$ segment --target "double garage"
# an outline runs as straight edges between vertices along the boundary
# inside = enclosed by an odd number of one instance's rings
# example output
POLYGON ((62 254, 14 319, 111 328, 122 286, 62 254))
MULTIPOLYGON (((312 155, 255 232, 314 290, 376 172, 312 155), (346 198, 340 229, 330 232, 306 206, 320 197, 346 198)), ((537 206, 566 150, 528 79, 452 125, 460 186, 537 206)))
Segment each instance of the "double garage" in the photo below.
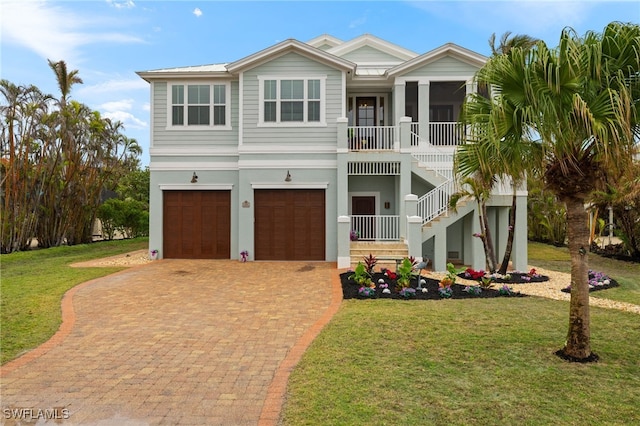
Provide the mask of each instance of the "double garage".
MULTIPOLYGON (((255 260, 325 260, 325 189, 255 189, 254 194, 254 242, 255 260)), ((231 259, 231 190, 164 190, 163 195, 163 241, 165 258, 217 259, 231 259)), ((251 226, 251 223, 238 223, 239 227, 251 226)))

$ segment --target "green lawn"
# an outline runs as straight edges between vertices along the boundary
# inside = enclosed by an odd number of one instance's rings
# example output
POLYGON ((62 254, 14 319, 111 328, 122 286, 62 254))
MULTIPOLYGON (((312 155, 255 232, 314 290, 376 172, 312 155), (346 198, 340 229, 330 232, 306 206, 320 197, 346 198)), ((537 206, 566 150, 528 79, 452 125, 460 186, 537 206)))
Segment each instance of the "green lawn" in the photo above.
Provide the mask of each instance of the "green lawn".
MULTIPOLYGON (((635 423, 640 416, 640 366, 637 353, 640 340, 639 315, 600 307, 591 309, 592 348, 601 358, 600 362, 585 365, 565 362, 553 354, 562 347, 568 326, 568 303, 559 301, 530 297, 439 301, 346 300, 338 313, 313 343, 291 375, 283 417, 284 425, 515 425, 598 424, 625 425, 635 423)), ((609 274, 632 288, 617 292, 617 300, 634 301, 638 291, 637 265, 626 268, 611 260, 592 260, 593 267, 609 274)), ((544 268, 567 271, 569 258, 566 250, 532 243, 530 247, 531 264, 544 268)), ((611 297, 612 289, 601 292, 603 297, 611 297)))
MULTIPOLYGON (((608 275, 620 283, 620 287, 591 293, 593 297, 607 298, 613 300, 627 302, 640 305, 640 264, 601 257, 594 254, 589 254, 588 260, 590 269, 602 272, 608 275)), ((543 268, 563 272, 570 273, 570 259, 567 247, 557 247, 540 243, 530 242, 528 246, 529 252, 529 264, 543 268)))
POLYGON ((0 319, 1 363, 5 363, 26 351, 34 348, 49 339, 59 327, 61 320, 60 301, 65 292, 80 283, 116 272, 123 268, 73 268, 68 265, 72 263, 115 255, 148 247, 148 238, 106 242, 66 247, 61 247, 8 254, 0 256, 1 297, 0 302, 0 319))

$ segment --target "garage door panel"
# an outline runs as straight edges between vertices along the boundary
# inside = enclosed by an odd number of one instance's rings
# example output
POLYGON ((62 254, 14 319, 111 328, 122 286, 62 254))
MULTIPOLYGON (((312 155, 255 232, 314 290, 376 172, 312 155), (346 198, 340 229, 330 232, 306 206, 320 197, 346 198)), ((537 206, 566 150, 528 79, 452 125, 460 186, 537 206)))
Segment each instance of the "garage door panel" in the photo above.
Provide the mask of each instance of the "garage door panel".
POLYGON ((163 229, 164 233, 164 257, 171 258, 230 258, 230 191, 225 191, 163 191, 164 209, 163 229))
POLYGON ((255 195, 255 241, 256 259, 261 260, 325 260, 325 190, 256 190, 255 195))

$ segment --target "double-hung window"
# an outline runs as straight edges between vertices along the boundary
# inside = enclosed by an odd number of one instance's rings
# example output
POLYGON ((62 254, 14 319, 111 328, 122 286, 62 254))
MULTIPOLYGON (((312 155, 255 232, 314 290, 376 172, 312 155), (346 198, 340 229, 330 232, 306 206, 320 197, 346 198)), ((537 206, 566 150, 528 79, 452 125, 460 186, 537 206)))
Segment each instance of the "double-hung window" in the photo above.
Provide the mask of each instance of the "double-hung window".
POLYGON ((280 124, 292 126, 299 125, 324 125, 324 77, 294 78, 260 77, 260 124, 264 125, 275 124, 280 124))
POLYGON ((228 104, 229 94, 229 85, 225 83, 220 84, 170 84, 171 95, 170 122, 172 127, 182 127, 193 128, 212 127, 217 128, 222 127, 227 128, 229 125, 229 115, 230 109, 228 104))

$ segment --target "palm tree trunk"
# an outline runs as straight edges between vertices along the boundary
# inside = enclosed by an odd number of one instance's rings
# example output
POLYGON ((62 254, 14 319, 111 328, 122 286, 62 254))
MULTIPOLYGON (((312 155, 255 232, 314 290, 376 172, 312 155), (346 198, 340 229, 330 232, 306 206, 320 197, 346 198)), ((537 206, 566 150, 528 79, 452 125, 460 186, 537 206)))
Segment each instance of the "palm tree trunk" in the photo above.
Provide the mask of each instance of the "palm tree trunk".
POLYGON ((513 247, 513 243, 515 230, 516 215, 517 197, 515 191, 512 197, 512 206, 509 212, 509 228, 507 242, 505 251, 501 266, 497 272, 501 274, 506 274, 511 256, 512 251, 513 247))
POLYGON ((570 306, 569 327, 566 344, 562 351, 565 356, 573 360, 587 360, 592 356, 590 344, 590 319, 588 274, 589 230, 587 226, 588 215, 584 207, 584 199, 567 196, 563 198, 567 211, 567 229, 569 250, 571 258, 571 291, 570 306))
POLYGON ((494 248, 493 242, 488 220, 487 214, 486 203, 483 201, 479 203, 480 211, 479 218, 482 234, 481 238, 483 243, 488 268, 491 273, 495 273, 497 264, 494 248))

